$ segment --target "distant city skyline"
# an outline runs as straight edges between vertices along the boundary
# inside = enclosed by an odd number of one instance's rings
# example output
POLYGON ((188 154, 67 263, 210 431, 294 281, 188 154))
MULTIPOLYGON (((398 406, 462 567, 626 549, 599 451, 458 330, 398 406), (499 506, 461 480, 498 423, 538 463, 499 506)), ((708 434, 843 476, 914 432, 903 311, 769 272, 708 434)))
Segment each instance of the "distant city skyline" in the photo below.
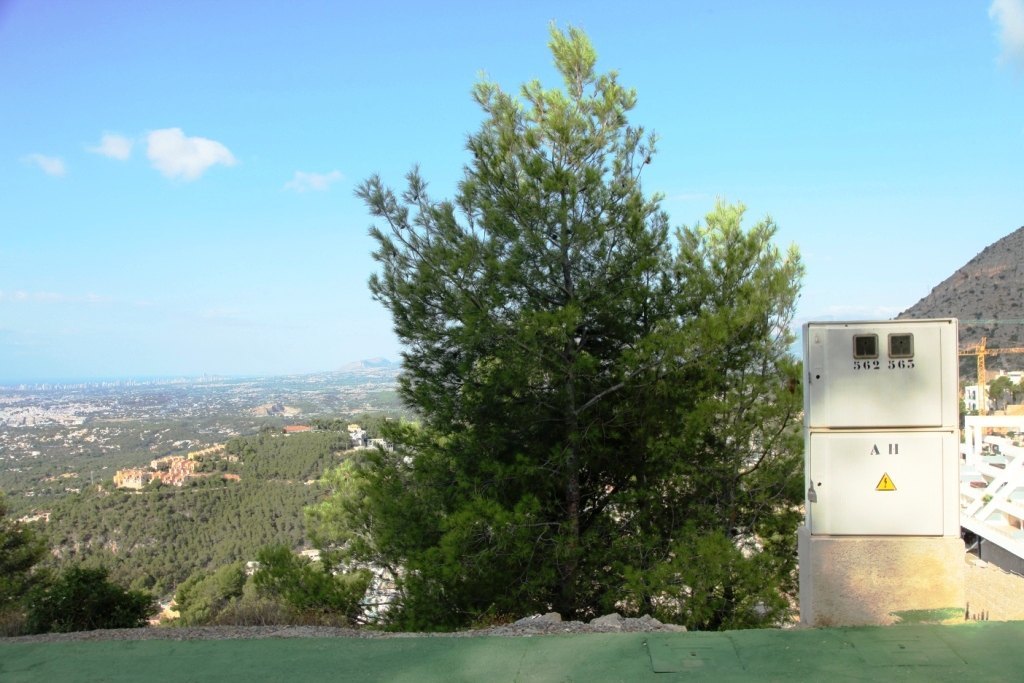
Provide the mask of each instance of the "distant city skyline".
POLYGON ((329 371, 360 359, 401 355, 387 311, 372 299, 365 283, 375 268, 369 216, 353 189, 374 172, 398 190, 411 166, 419 164, 435 199, 451 197, 468 158, 464 141, 483 119, 468 93, 481 71, 512 93, 531 78, 558 87, 547 46, 549 22, 583 28, 598 49, 598 71, 618 70, 620 81, 639 94, 630 122, 659 133, 659 151, 643 179, 645 192, 661 192, 673 226, 692 225, 713 208, 716 198, 746 203, 748 227, 770 214, 779 226, 778 243, 799 246, 807 269, 796 320, 893 318, 984 248, 1024 223, 1024 0, 956 0, 853 3, 662 1, 625 5, 600 0, 492 5, 464 2, 197 2, 153 3, 0 1, 0 196, 0 384, 142 377, 265 376, 329 371))

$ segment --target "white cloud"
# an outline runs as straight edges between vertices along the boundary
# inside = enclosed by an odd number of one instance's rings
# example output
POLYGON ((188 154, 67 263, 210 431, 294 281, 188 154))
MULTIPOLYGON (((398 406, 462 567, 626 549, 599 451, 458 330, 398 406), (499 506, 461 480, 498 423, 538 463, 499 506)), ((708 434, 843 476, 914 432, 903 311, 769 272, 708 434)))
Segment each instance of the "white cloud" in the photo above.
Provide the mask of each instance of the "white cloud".
POLYGON ((147 155, 155 168, 168 178, 179 178, 189 181, 196 180, 210 167, 219 164, 231 166, 237 162, 227 147, 216 141, 199 137, 187 137, 180 128, 168 128, 150 132, 147 136, 147 155))
POLYGON ((57 157, 52 157, 37 153, 27 155, 23 159, 24 162, 37 166, 50 176, 61 177, 65 175, 67 170, 64 161, 57 157))
POLYGON ((344 176, 339 171, 335 170, 325 174, 296 171, 292 180, 285 183, 284 188, 300 193, 308 191, 324 191, 328 189, 331 184, 343 180, 344 176))
POLYGON ((999 40, 1002 50, 1000 58, 1002 63, 1010 64, 1020 71, 1024 72, 1024 0, 993 0, 989 10, 989 17, 995 20, 999 30, 999 40))
POLYGON ((122 135, 111 133, 104 133, 101 138, 100 142, 97 146, 86 148, 91 152, 99 154, 114 159, 123 161, 130 158, 134 141, 122 135))

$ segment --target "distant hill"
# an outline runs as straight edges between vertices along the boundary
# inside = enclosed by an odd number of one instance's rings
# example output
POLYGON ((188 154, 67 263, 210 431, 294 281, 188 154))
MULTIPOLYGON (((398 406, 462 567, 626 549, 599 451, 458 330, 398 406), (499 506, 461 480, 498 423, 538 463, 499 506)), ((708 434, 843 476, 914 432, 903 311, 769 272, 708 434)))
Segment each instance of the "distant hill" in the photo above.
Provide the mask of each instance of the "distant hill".
POLYGON ((339 369, 340 372, 356 372, 365 370, 386 369, 397 369, 400 367, 398 363, 395 363, 387 359, 379 357, 348 363, 339 369))
MULTIPOLYGON (((983 335, 988 337, 987 347, 1024 347, 1024 225, 984 249, 918 302, 900 314, 897 318, 932 318, 955 317, 960 319, 960 348, 970 347, 978 343, 983 335)), ((994 368, 1024 368, 1024 354, 989 356, 987 366, 994 368)), ((966 362, 961 365, 962 375, 974 377, 973 363, 966 362)))

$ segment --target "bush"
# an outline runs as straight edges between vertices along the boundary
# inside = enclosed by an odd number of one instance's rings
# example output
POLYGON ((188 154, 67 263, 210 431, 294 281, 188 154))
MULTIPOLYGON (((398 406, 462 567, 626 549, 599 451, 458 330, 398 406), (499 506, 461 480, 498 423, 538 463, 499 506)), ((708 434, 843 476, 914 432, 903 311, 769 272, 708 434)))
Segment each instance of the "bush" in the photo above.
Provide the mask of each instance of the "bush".
POLYGON ((17 608, 10 608, 0 608, 0 637, 10 637, 22 635, 26 632, 25 627, 26 617, 23 609, 17 608))
MULTIPOLYGON (((750 552, 755 539, 749 539, 744 547, 722 533, 712 534, 703 533, 691 526, 684 529, 671 557, 651 570, 644 572, 626 570, 634 596, 650 596, 642 608, 663 622, 685 625, 689 630, 729 630, 749 628, 777 627, 789 617, 791 611, 786 595, 795 592, 794 576, 789 574, 787 582, 780 586, 777 577, 784 573, 773 562, 781 563, 782 551, 750 552)), ((760 539, 764 545, 792 543, 789 536, 760 539)))
POLYGON ((343 612, 311 609, 299 610, 279 595, 262 594, 251 580, 246 585, 240 598, 230 600, 224 607, 209 623, 218 626, 262 626, 266 625, 327 626, 352 626, 352 619, 343 612))
POLYGON ((252 581, 248 581, 244 587, 241 597, 230 599, 216 615, 209 621, 209 625, 224 626, 254 626, 277 625, 292 625, 302 623, 298 620, 295 610, 278 598, 267 597, 259 594, 252 581))
POLYGON ((359 572, 351 574, 334 574, 322 563, 315 563, 296 555, 286 546, 273 546, 261 550, 258 556, 260 568, 254 576, 254 582, 261 595, 281 600, 294 610, 297 620, 307 623, 353 624, 360 620, 361 602, 369 583, 369 573, 359 572))
POLYGON ((186 626, 210 624, 215 622, 222 610, 234 600, 241 596, 247 579, 243 562, 237 562, 220 568, 210 574, 198 573, 188 578, 178 589, 175 596, 176 608, 180 614, 181 623, 186 626))
POLYGON ((104 568, 84 568, 80 566, 72 566, 61 572, 53 581, 36 588, 29 595, 26 628, 31 633, 66 632, 101 629, 130 628, 145 626, 149 617, 159 610, 154 598, 146 592, 128 590, 108 581, 108 571, 104 568))

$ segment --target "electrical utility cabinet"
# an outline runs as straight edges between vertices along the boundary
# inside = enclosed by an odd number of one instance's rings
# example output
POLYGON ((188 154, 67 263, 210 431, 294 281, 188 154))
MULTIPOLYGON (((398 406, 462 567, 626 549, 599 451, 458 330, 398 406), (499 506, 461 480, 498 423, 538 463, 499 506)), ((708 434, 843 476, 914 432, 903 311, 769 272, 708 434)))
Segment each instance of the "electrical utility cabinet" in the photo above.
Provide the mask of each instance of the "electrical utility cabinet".
POLYGON ((864 322, 811 322, 803 327, 805 375, 804 399, 805 443, 806 525, 811 536, 960 536, 958 490, 959 472, 958 325, 955 319, 864 322))

